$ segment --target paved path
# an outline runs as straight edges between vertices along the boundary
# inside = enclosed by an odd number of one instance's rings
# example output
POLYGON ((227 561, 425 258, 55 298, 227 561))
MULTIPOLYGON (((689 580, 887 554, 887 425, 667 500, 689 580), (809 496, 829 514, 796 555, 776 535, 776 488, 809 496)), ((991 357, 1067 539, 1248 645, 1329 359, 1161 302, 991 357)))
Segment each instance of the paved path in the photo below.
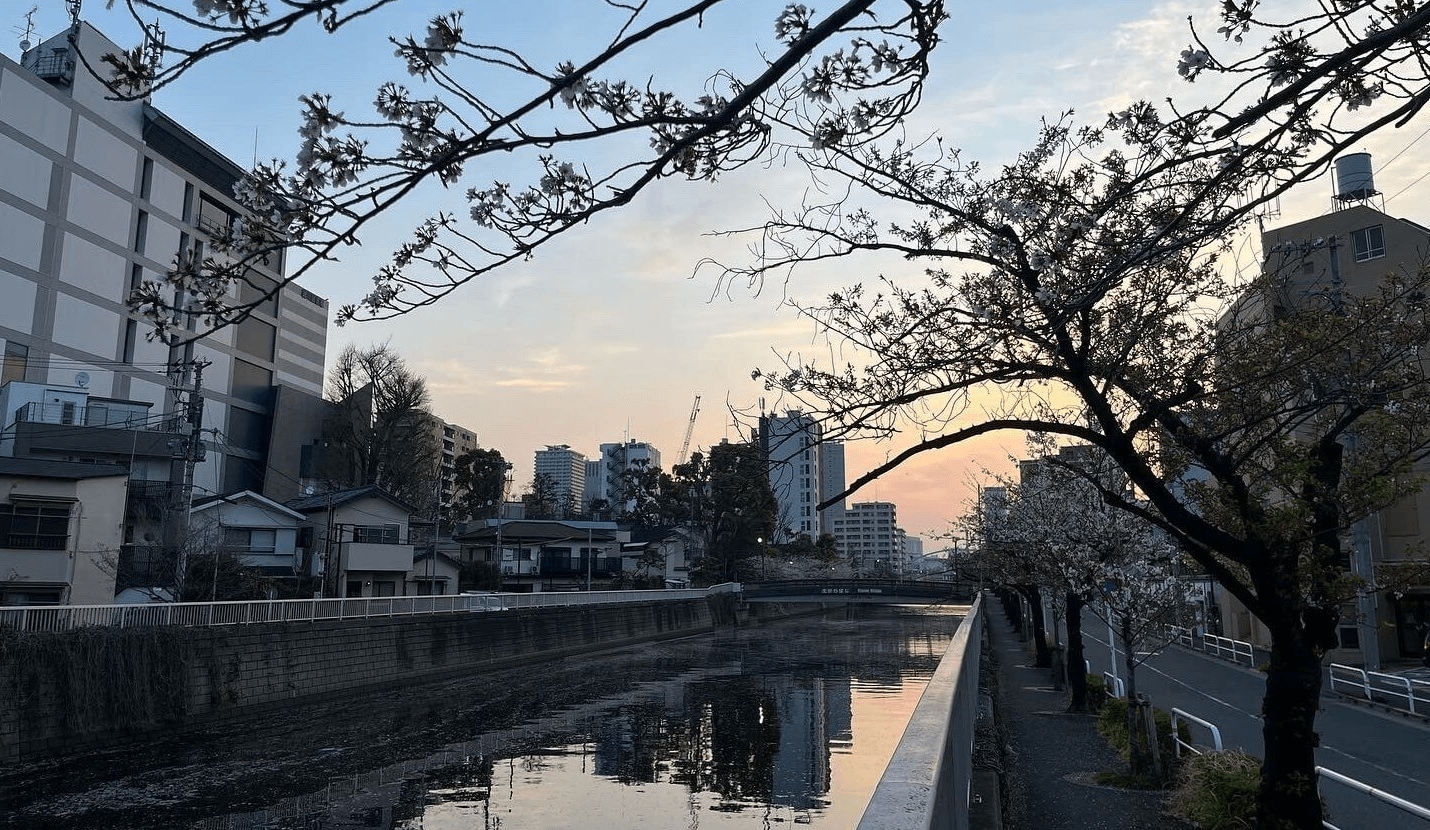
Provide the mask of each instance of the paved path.
POLYGON ((1049 669, 1033 668, 1029 649, 1020 641, 998 602, 989 602, 988 633, 996 667, 998 712, 1007 739, 1008 765, 1004 772, 1010 796, 1004 819, 1005 830, 1176 830, 1187 826, 1163 812, 1164 793, 1115 789, 1090 783, 1097 772, 1121 770, 1125 764, 1097 732, 1093 715, 1066 713, 1066 692, 1052 690, 1049 669))

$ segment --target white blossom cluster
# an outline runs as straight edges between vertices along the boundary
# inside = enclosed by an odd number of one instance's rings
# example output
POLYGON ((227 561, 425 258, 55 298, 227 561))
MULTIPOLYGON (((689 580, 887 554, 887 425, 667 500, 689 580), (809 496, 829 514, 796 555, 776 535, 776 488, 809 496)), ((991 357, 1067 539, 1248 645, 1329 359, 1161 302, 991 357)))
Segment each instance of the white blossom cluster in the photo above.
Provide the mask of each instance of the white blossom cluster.
POLYGON ((226 17, 230 25, 251 25, 268 14, 268 9, 264 0, 193 0, 193 6, 198 16, 205 19, 216 21, 226 17))

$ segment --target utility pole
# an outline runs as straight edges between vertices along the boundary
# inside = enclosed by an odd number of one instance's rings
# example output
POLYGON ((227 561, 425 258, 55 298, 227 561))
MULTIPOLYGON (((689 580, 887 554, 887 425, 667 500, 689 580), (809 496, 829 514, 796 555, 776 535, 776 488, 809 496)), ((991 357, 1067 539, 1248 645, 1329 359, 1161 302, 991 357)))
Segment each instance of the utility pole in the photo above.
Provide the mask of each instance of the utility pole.
POLYGON ((182 361, 175 366, 176 384, 174 391, 182 400, 181 415, 174 425, 175 438, 170 442, 170 465, 167 507, 164 526, 164 562, 173 568, 171 586, 177 595, 181 591, 187 567, 186 556, 189 510, 191 506, 194 466, 205 458, 205 449, 201 437, 204 403, 202 385, 202 370, 208 364, 204 361, 182 361), (187 377, 192 369, 192 385, 187 377))

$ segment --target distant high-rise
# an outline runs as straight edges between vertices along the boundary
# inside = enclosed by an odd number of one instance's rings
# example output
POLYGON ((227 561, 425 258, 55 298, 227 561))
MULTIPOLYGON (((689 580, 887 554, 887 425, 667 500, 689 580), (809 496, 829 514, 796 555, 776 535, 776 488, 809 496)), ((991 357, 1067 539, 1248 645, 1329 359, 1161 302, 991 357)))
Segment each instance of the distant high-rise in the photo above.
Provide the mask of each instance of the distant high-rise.
POLYGON ((906 561, 904 531, 897 527, 896 506, 890 502, 853 503, 837 518, 831 521, 832 531, 842 552, 851 562, 857 574, 864 576, 891 577, 904 575, 906 561))
POLYGON ((569 445, 549 445, 544 449, 535 452, 534 475, 550 477, 555 486, 557 518, 568 518, 580 512, 581 508, 580 501, 585 491, 586 461, 584 454, 571 449, 569 445))
POLYGON ((762 415, 760 421, 759 440, 769 462, 769 480, 777 501, 776 542, 783 542, 802 534, 814 539, 832 528, 832 519, 842 511, 841 506, 832 506, 824 511, 817 510, 821 501, 836 495, 844 489, 844 457, 842 443, 824 442, 822 428, 814 418, 797 410, 789 410, 784 416, 762 415))
MULTIPOLYGON (((600 445, 600 459, 587 462, 584 501, 587 506, 596 500, 603 500, 611 509, 619 511, 623 505, 617 504, 622 495, 623 475, 627 470, 660 469, 661 457, 659 450, 649 443, 629 440, 623 443, 605 443, 600 445)), ((629 508, 634 505, 628 501, 623 507, 629 508)))

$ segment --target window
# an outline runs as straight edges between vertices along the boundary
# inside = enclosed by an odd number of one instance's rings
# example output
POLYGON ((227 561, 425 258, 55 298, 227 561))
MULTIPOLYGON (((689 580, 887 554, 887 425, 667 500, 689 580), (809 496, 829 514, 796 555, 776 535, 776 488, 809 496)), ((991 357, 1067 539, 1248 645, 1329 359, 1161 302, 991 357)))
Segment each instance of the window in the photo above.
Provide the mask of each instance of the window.
POLYGON ((142 210, 138 212, 136 223, 136 228, 133 243, 133 250, 137 253, 143 254, 145 251, 145 246, 147 235, 147 224, 148 214, 142 210))
POLYGON ((373 583, 373 596, 378 597, 391 597, 396 596, 396 582, 391 580, 375 580, 373 583))
POLYGON ((186 182, 184 191, 182 213, 183 221, 187 223, 192 221, 194 208, 195 194, 195 188, 192 183, 186 182))
POLYGON ((1368 260, 1385 256, 1385 250, 1382 227, 1378 225, 1354 231, 1352 235, 1353 239, 1356 262, 1363 262, 1368 260))
POLYGON ((140 186, 140 197, 149 201, 151 197, 154 163, 152 158, 145 157, 142 162, 140 186))
POLYGON ((28 360, 28 347, 18 343, 7 341, 5 345, 3 364, 3 369, 0 369, 0 384, 11 381, 24 381, 28 360))
POLYGON ((0 544, 5 548, 39 550, 63 550, 67 547, 70 505, 66 503, 35 501, 21 501, 0 505, 0 544))
POLYGON ((353 541, 359 543, 390 544, 398 544, 399 524, 387 524, 378 526, 353 526, 353 541))
POLYGON ((236 554, 271 555, 276 552, 276 530, 270 529, 224 528, 224 546, 228 552, 236 554))

